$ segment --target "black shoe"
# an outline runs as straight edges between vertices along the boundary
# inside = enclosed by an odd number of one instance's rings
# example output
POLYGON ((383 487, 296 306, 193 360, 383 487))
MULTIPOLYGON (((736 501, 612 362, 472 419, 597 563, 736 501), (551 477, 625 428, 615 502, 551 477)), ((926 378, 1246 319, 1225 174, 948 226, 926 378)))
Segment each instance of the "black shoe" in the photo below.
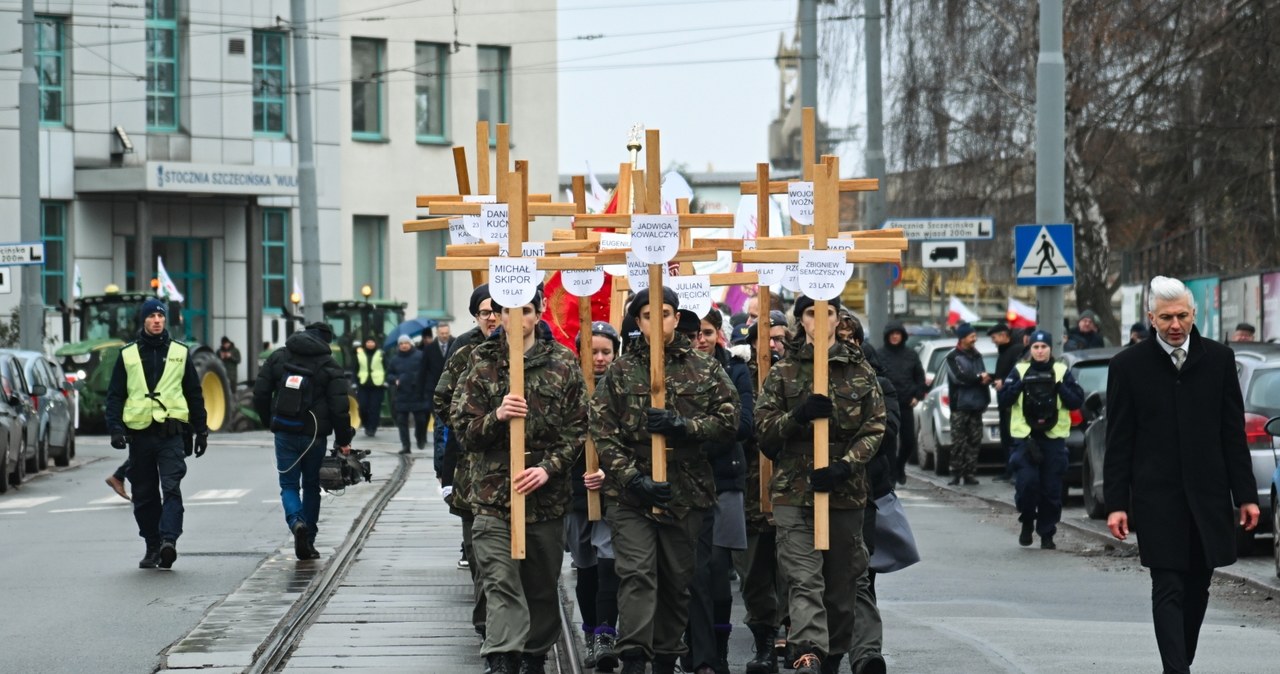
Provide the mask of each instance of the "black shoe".
POLYGON ((321 554, 315 547, 313 542, 308 542, 307 547, 307 554, 305 558, 309 560, 317 560, 321 558, 321 554))
POLYGON ((178 555, 175 542, 166 540, 161 545, 158 551, 159 568, 167 569, 171 568, 178 555))
POLYGON ((1052 535, 1046 536, 1041 536, 1041 549, 1049 550, 1053 550, 1057 548, 1052 535))
POLYGON ((299 521, 293 526, 293 532, 295 539, 295 555, 298 560, 310 559, 309 528, 305 522, 299 521))
POLYGON ((411 451, 409 447, 405 447, 398 453, 403 455, 407 455, 411 453, 411 451))
POLYGON ((883 658, 878 655, 872 655, 857 665, 854 669, 854 674, 886 674, 887 670, 886 664, 883 658))
POLYGON ((1032 535, 1034 527, 1034 523, 1029 521, 1023 521, 1021 531, 1018 541, 1021 546, 1030 546, 1033 541, 1032 535))
POLYGON ((824 674, 825 670, 823 668, 822 661, 818 654, 812 651, 808 651, 800 654, 793 664, 796 674, 824 674))
MULTIPOLYGON (((636 651, 629 651, 622 655, 621 661, 622 665, 620 674, 645 674, 647 664, 642 652, 636 651)), ((599 666, 599 659, 597 662, 597 669, 599 666)))
POLYGON ((951 486, 956 486, 960 485, 962 479, 959 475, 955 475, 947 484, 951 486))
POLYGON ((520 656, 516 653, 497 653, 486 656, 488 670, 493 674, 518 674, 520 667, 520 656))
POLYGON ((364 433, 366 437, 375 437, 375 431, 370 430, 366 429, 364 433))
POLYGON ((773 643, 773 637, 776 632, 775 628, 765 625, 749 625, 754 640, 754 657, 746 665, 746 674, 774 674, 778 671, 777 664, 777 658, 773 643))
POLYGON ((426 446, 426 444, 425 440, 421 440, 423 441, 417 441, 417 449, 420 450, 424 450, 426 446))
POLYGON ((898 485, 905 485, 906 481, 906 477, 905 473, 901 473, 896 476, 896 481, 898 485))
POLYGON ((821 674, 839 674, 841 663, 843 658, 843 654, 835 654, 829 656, 822 661, 820 669, 821 674))
POLYGON ((963 479, 964 485, 969 486, 974 486, 979 484, 979 480, 972 476, 965 476, 963 479))
MULTIPOLYGON (((651 665, 652 674, 674 674, 677 670, 677 663, 678 657, 669 655, 655 655, 651 665)), ((688 670, 681 668, 679 671, 683 672, 688 670)))
POLYGON ((149 545, 144 556, 139 563, 139 569, 154 569, 160 566, 159 546, 151 546, 149 545))
POLYGON ((519 674, 545 674, 545 665, 546 655, 537 655, 525 653, 520 655, 519 674))
POLYGON ((599 672, 612 672, 619 663, 619 658, 616 648, 617 634, 611 627, 598 627, 594 635, 595 641, 595 669, 599 672))

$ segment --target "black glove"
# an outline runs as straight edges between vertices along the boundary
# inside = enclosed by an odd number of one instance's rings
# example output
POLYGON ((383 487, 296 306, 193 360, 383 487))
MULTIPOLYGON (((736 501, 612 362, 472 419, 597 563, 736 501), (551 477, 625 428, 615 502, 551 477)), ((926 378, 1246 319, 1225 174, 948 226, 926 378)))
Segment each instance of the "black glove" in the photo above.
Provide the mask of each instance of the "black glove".
POLYGON ((647 413, 646 429, 651 433, 661 434, 672 440, 680 439, 686 436, 688 431, 686 420, 669 410, 654 408, 650 407, 647 413))
POLYGON ((116 433, 118 434, 112 434, 110 444, 112 448, 120 450, 126 449, 127 445, 127 440, 125 435, 116 433))
POLYGON ((194 455, 198 458, 203 456, 207 450, 208 446, 208 435, 207 431, 202 433, 196 433, 194 441, 194 455))
POLYGON ((850 477, 852 470, 848 463, 841 461, 837 461, 826 467, 813 470, 810 476, 810 482, 814 492, 830 492, 839 484, 845 481, 850 477))
POLYGON ((829 397, 819 394, 810 394, 797 405, 791 412, 792 416, 798 423, 807 424, 817 419, 830 418, 833 411, 833 403, 829 397))
POLYGON ((638 475, 627 484, 627 488, 642 502, 646 505, 655 507, 660 506, 671 500, 672 496, 672 490, 669 482, 655 482, 651 477, 644 475, 638 475))

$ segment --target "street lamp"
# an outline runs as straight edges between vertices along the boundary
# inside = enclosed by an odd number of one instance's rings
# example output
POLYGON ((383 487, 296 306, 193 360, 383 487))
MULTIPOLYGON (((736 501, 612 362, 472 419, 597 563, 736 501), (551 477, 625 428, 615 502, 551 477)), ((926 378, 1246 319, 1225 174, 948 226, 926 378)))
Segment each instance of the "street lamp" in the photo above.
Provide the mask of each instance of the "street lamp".
POLYGON ((373 287, 367 283, 361 286, 360 292, 363 297, 367 300, 373 293, 373 287))

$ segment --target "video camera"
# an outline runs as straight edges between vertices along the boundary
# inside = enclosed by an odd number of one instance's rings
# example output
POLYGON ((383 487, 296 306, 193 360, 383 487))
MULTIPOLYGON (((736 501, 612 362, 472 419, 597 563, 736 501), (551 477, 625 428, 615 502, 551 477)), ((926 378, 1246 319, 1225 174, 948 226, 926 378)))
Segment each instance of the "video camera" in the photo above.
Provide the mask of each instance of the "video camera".
POLYGON ((371 454, 370 450, 360 450, 352 449, 349 454, 345 455, 337 448, 332 448, 328 456, 323 457, 319 475, 320 487, 327 492, 343 491, 348 486, 360 483, 362 479, 366 482, 371 481, 371 470, 370 463, 363 459, 371 454))

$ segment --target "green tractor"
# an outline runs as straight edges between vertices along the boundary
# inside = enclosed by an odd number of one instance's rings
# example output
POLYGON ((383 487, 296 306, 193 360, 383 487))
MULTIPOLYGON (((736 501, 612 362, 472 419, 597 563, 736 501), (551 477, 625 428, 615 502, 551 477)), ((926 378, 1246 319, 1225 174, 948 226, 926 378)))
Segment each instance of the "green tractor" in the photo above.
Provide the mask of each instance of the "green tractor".
MULTIPOLYGON (((367 336, 373 336, 381 348, 383 339, 405 320, 406 303, 380 299, 363 300, 339 300, 322 302, 323 318, 333 330, 334 338, 331 348, 335 359, 345 371, 351 372, 355 369, 356 353, 367 336)), ((348 395, 352 425, 357 428, 361 427, 358 407, 354 396, 348 395)), ((383 402, 381 417, 384 425, 394 424, 390 407, 390 395, 386 395, 383 402)), ((301 317, 295 316, 289 318, 290 325, 286 330, 287 334, 304 323, 301 317)), ((261 354, 259 363, 265 362, 273 348, 261 354)))
MULTIPOLYGON (((104 430, 105 399, 111 377, 122 346, 136 338, 141 326, 138 313, 143 302, 156 296, 148 292, 113 292, 109 286, 106 294, 79 298, 75 304, 75 315, 80 318, 78 334, 70 335, 70 316, 64 313, 64 345, 54 353, 67 373, 75 376, 79 394, 79 428, 87 430, 104 430)), ((172 302, 167 327, 173 338, 183 341, 190 347, 190 358, 201 383, 209 429, 217 432, 230 421, 232 396, 226 371, 213 349, 188 338, 182 325, 180 307, 172 302)))

